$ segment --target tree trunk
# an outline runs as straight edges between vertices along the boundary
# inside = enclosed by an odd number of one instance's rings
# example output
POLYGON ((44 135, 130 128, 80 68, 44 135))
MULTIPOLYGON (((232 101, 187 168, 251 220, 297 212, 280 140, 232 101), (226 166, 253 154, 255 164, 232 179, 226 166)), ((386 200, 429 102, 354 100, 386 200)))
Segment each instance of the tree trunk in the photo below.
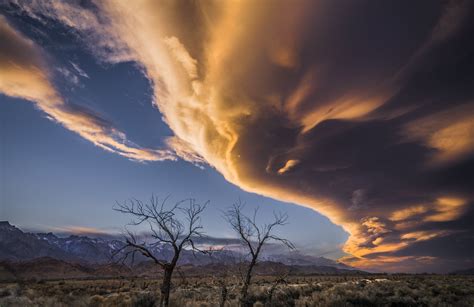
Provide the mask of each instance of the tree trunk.
POLYGON ((248 290, 251 280, 252 275, 252 271, 256 263, 256 259, 254 257, 250 263, 245 277, 243 285, 241 289, 240 298, 240 305, 241 307, 245 307, 250 306, 250 302, 248 300, 248 290))
POLYGON ((227 301, 227 296, 228 292, 227 287, 225 284, 222 284, 221 289, 219 306, 222 307, 226 306, 225 305, 226 299, 227 301))
POLYGON ((160 307, 168 307, 169 305, 169 300, 171 285, 171 279, 174 267, 166 267, 164 270, 163 281, 161 287, 160 307))

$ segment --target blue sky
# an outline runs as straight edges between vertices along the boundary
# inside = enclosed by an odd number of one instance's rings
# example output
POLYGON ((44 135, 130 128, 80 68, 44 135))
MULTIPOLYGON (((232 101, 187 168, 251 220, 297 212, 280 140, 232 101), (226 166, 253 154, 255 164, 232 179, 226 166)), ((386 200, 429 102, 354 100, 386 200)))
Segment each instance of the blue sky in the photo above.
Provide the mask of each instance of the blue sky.
MULTIPOLYGON (((210 200, 210 205, 202 218, 208 235, 219 237, 230 237, 235 236, 222 218, 222 211, 239 199, 247 203, 246 208, 250 213, 258 205, 262 223, 270 220, 274 210, 289 213, 289 224, 282 229, 282 234, 296 243, 302 251, 316 255, 328 252, 325 256, 338 257, 342 255, 341 248, 348 235, 342 228, 333 224, 325 217, 311 209, 275 200, 244 191, 228 182, 211 167, 206 166, 202 169, 186 161, 136 162, 102 150, 47 118, 45 114, 26 101, 1 95, 0 99, 2 159, 2 200, 1 217, 22 228, 41 231, 52 231, 77 227, 89 227, 108 232, 119 232, 130 218, 111 210, 116 201, 124 201, 131 197, 146 200, 153 194, 163 196, 171 195, 173 201, 191 197, 203 202, 210 200)), ((102 114, 123 131, 135 142, 146 147, 158 147, 162 145, 163 137, 171 135, 170 129, 163 123, 161 113, 152 106, 149 82, 134 64, 130 63, 108 66, 100 65, 79 49, 79 53, 66 52, 67 57, 62 61, 71 71, 70 58, 85 71, 90 78, 81 78, 78 86, 62 79, 64 93, 69 101, 87 106, 102 114)))

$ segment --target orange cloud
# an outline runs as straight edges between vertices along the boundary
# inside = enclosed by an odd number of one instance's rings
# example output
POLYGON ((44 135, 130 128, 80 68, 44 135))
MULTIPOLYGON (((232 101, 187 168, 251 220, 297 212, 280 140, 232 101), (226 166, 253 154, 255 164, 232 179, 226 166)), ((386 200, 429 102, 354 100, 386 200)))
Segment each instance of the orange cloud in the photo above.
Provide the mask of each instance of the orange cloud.
POLYGON ((291 159, 287 161, 284 166, 277 171, 279 175, 280 174, 283 174, 287 172, 299 163, 299 162, 300 161, 291 159))
POLYGON ((465 204, 465 200, 458 198, 448 197, 445 197, 437 199, 435 206, 436 213, 428 216, 423 220, 433 222, 442 222, 455 220, 457 218, 462 214, 465 204))
MULTIPOLYGON (((175 135, 166 142, 181 159, 196 163, 207 163, 221 173, 230 182, 247 191, 314 208, 351 234, 343 250, 359 258, 360 265, 371 263, 381 266, 401 260, 417 261, 412 257, 369 257, 374 254, 400 251, 418 241, 433 238, 434 233, 422 233, 417 227, 425 223, 453 220, 462 214, 465 202, 455 198, 440 197, 443 193, 419 193, 403 182, 411 180, 420 167, 416 163, 424 157, 420 154, 407 157, 405 147, 398 148, 399 143, 406 142, 420 151, 421 144, 437 149, 436 159, 453 161, 472 152, 472 105, 454 108, 424 117, 411 116, 401 127, 392 122, 389 129, 381 125, 417 109, 418 105, 406 105, 383 112, 403 87, 405 79, 419 67, 418 58, 449 38, 460 26, 454 17, 465 14, 457 8, 440 11, 438 24, 433 25, 433 17, 427 18, 425 28, 417 34, 422 40, 405 48, 397 41, 386 47, 386 35, 378 38, 385 43, 372 47, 371 43, 378 43, 377 37, 364 41, 368 30, 351 32, 358 21, 351 23, 346 12, 356 12, 354 3, 333 7, 328 1, 306 1, 295 5, 290 1, 193 1, 184 9, 181 2, 143 0, 131 1, 106 0, 97 3, 98 11, 77 14, 77 5, 68 2, 49 6, 49 12, 40 6, 37 10, 83 32, 89 46, 101 59, 116 62, 124 59, 138 62, 154 89, 154 103, 175 135), (372 185, 393 194, 408 192, 398 198, 392 194, 385 200, 380 197, 372 199, 364 193, 363 205, 351 206, 351 197, 355 191, 364 191, 372 185), (392 165, 399 158, 415 165, 408 175, 392 165), (291 170, 297 167, 306 177, 290 178, 291 170), (427 199, 426 204, 410 206, 419 199, 427 199), (347 169, 353 171, 348 179, 341 175, 347 169), (360 134, 343 134, 355 127, 360 134), (407 136, 404 141, 399 139, 400 128, 407 136), (375 136, 369 147, 367 139, 372 132, 375 136), (434 207, 428 203, 432 198, 439 198, 434 207), (389 189, 396 184, 404 186, 394 191, 389 189)), ((82 137, 96 140, 100 132, 85 132, 82 137)), ((167 151, 159 159, 173 158, 167 151)), ((107 145, 116 151, 117 143, 107 145)), ((151 151, 149 161, 158 154, 151 151)), ((141 151, 132 155, 147 156, 141 151)), ((379 36, 378 29, 369 34, 379 36)), ((128 154, 127 148, 117 148, 128 154)))
POLYGON ((417 232, 412 232, 403 234, 400 238, 406 240, 423 241, 430 240, 430 239, 441 236, 441 235, 445 235, 448 233, 445 231, 415 231, 417 232))
POLYGON ((433 114, 414 121, 407 125, 406 130, 408 137, 422 140, 429 146, 437 150, 436 154, 431 162, 434 163, 442 163, 455 161, 460 158, 474 152, 474 107, 470 104, 466 104, 451 109, 433 114))
POLYGON ((93 227, 77 226, 64 226, 62 227, 55 227, 51 228, 52 231, 59 232, 76 234, 81 235, 104 235, 111 234, 111 232, 101 229, 93 227))
POLYGON ((395 221, 400 221, 405 220, 410 218, 414 218, 418 215, 422 214, 428 211, 429 210, 426 206, 422 205, 416 205, 418 206, 414 206, 399 210, 392 213, 390 217, 390 220, 395 221))
POLYGON ((437 259, 437 257, 429 256, 376 256, 378 257, 370 258, 346 257, 341 259, 346 263, 359 268, 371 271, 380 272, 392 272, 415 271, 423 272, 423 268, 434 263, 437 259))
POLYGON ((83 108, 66 104, 63 99, 57 92, 50 81, 50 72, 45 68, 47 65, 41 50, 36 44, 15 30, 7 23, 6 19, 0 16, 0 39, 2 43, 0 50, 0 93, 13 97, 20 98, 34 102, 36 106, 47 114, 49 118, 55 121, 101 148, 108 151, 113 152, 133 160, 142 161, 172 160, 176 159, 172 151, 139 148, 126 139, 125 134, 115 128, 98 116, 83 108))

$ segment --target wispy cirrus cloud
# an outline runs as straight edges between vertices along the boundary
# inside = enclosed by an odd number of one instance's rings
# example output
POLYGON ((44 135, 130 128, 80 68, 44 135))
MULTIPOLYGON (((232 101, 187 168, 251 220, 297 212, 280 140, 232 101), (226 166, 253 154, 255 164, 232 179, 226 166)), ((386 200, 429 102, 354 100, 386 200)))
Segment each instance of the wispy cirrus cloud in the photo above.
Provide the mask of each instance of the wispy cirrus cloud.
MULTIPOLYGON (((47 69, 47 62, 41 48, 10 26, 5 18, 0 16, 0 39, 2 43, 0 50, 0 93, 9 96, 23 99, 34 102, 36 107, 47 114, 48 118, 60 124, 101 148, 108 151, 116 153, 132 160, 143 161, 174 160, 175 156, 171 150, 162 150, 141 148, 129 141, 124 133, 115 128, 111 123, 92 111, 80 106, 66 103, 50 81, 52 72, 47 69)), ((79 82, 78 78, 69 71, 59 67, 59 72, 76 84, 79 82)))

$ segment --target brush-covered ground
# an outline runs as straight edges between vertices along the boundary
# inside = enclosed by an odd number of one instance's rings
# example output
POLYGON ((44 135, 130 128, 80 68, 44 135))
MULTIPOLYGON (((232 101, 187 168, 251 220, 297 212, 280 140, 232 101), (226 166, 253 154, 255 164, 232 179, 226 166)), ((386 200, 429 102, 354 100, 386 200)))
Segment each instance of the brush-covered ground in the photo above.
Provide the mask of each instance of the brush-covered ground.
MULTIPOLYGON (((276 284, 275 277, 257 276, 250 290, 250 298, 254 306, 474 306, 474 276, 436 275, 388 275, 342 276, 292 276, 285 278, 285 282, 276 284)), ((155 306, 159 300, 160 281, 155 279, 134 278, 128 279, 29 281, 0 283, 0 306, 151 306, 155 306)), ((212 277, 190 278, 177 277, 173 282, 174 286, 171 295, 171 306, 219 306, 223 280, 228 288, 226 306, 237 306, 238 298, 238 283, 232 282, 230 278, 225 279, 212 277)))

